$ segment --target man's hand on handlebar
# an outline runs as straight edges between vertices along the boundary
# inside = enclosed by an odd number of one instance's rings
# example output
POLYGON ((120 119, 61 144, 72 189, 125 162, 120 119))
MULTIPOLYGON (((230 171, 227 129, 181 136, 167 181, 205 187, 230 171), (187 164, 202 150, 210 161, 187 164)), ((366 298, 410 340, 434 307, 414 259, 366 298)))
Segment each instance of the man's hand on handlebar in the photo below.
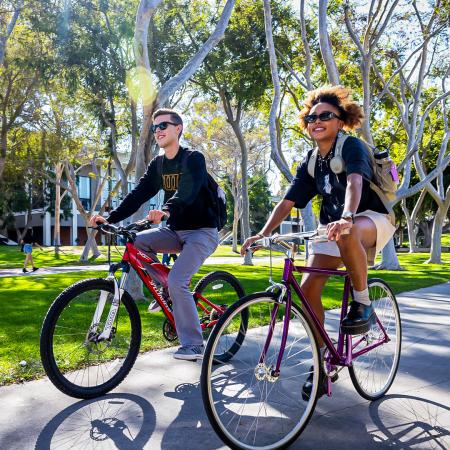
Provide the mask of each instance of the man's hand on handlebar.
POLYGON ((100 224, 106 223, 107 224, 108 222, 103 216, 99 215, 95 215, 93 216, 92 216, 89 222, 90 226, 95 228, 100 224))
POLYGON ((250 237, 246 239, 241 248, 240 252, 241 256, 244 256, 246 251, 247 251, 252 244, 258 240, 262 239, 263 237, 259 234, 250 237))
POLYGON ((169 215, 167 212, 159 210, 152 210, 148 212, 147 220, 151 221, 154 224, 160 224, 164 217, 167 217, 167 219, 169 215))

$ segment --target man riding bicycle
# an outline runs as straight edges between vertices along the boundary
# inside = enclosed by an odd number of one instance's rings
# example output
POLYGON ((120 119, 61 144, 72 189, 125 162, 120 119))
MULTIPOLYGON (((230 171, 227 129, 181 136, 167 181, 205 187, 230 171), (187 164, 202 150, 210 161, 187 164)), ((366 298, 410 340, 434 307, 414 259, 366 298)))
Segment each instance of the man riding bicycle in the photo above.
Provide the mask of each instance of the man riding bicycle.
POLYGON ((189 288, 190 281, 208 256, 214 252, 218 244, 218 219, 210 204, 211 200, 207 190, 207 173, 204 155, 197 151, 191 151, 180 146, 179 140, 183 130, 183 122, 181 117, 176 111, 169 109, 159 109, 153 115, 151 129, 160 148, 164 150, 164 155, 153 158, 145 173, 136 186, 110 214, 106 219, 99 215, 94 215, 90 222, 93 227, 98 223, 117 223, 135 213, 141 205, 156 195, 160 189, 164 189, 164 203, 161 210, 150 210, 147 219, 158 225, 163 219, 167 218, 167 226, 159 228, 155 228, 138 233, 135 243, 137 248, 149 254, 156 259, 156 253, 180 253, 169 274, 168 287, 173 306, 173 312, 178 336, 181 346, 173 355, 175 359, 196 360, 202 357, 204 348, 201 327, 195 303, 189 288))

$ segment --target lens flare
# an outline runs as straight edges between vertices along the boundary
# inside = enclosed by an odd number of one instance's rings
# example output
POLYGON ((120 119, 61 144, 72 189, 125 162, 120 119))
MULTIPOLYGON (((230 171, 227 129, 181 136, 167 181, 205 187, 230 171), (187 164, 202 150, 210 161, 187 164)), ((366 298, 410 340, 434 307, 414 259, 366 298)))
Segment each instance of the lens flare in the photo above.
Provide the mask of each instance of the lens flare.
POLYGON ((151 105, 155 99, 157 94, 157 90, 150 71, 143 67, 136 67, 127 72, 126 84, 131 98, 137 103, 141 99, 143 106, 151 105))

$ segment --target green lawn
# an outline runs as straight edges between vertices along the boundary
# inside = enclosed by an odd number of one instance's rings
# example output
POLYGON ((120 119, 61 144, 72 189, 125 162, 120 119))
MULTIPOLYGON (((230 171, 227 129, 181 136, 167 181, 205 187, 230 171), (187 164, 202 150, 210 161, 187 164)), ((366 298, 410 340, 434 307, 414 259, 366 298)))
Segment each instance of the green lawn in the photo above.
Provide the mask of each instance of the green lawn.
MULTIPOLYGON (((51 267, 69 265, 103 264, 107 262, 107 246, 99 246, 102 255, 95 260, 91 259, 86 263, 79 262, 79 258, 83 250, 83 246, 63 246, 61 249, 60 257, 56 259, 53 247, 44 247, 42 251, 38 248, 33 249, 33 255, 36 266, 41 267, 51 267)), ((19 268, 23 266, 24 254, 20 252, 19 247, 0 246, 0 269, 11 268, 19 268)), ((231 245, 220 245, 212 256, 217 257, 235 257, 239 258, 241 255, 232 251, 231 245)), ((118 261, 123 251, 123 247, 111 247, 111 258, 118 261)), ((442 238, 442 246, 450 246, 450 234, 444 234, 442 238)), ((271 253, 265 249, 257 250, 256 256, 267 256, 271 253)), ((273 252, 273 255, 282 255, 278 252, 273 252)))
MULTIPOLYGON (((107 261, 107 250, 105 246, 100 246, 101 256, 95 260, 91 260, 87 263, 83 263, 79 261, 83 248, 82 246, 62 246, 59 258, 56 258, 53 247, 43 247, 43 251, 36 247, 33 248, 33 258, 36 266, 41 267, 50 267, 70 265, 103 264, 107 261)), ((0 246, 0 269, 11 268, 19 268, 23 266, 25 254, 20 251, 20 247, 14 246, 0 246)), ((111 247, 112 258, 119 255, 115 248, 111 247)))
MULTIPOLYGON (((0 317, 0 384, 35 378, 43 374, 39 356, 39 336, 41 324, 47 310, 54 298, 67 286, 81 279, 102 276, 102 272, 93 271, 45 276, 0 278, 0 302, 2 310, 0 317), (27 365, 24 369, 19 363, 23 360, 27 361, 27 365)), ((422 263, 427 259, 428 254, 402 254, 399 259, 406 270, 401 272, 371 271, 370 275, 384 278, 392 287, 394 292, 398 293, 449 281, 450 254, 444 254, 445 265, 426 265, 422 263)), ((268 286, 268 266, 219 265, 221 266, 205 266, 194 279, 194 283, 203 275, 214 270, 226 270, 236 275, 241 281, 247 293, 263 290, 268 286)), ((147 302, 138 302, 143 326, 142 351, 163 347, 169 345, 162 337, 161 330, 163 319, 162 314, 151 315, 146 312, 147 302)), ((331 279, 324 294, 323 302, 327 309, 338 306, 341 298, 340 286, 342 285, 340 279, 331 279)), ((279 266, 274 268, 274 279, 280 279, 282 268, 279 266)))

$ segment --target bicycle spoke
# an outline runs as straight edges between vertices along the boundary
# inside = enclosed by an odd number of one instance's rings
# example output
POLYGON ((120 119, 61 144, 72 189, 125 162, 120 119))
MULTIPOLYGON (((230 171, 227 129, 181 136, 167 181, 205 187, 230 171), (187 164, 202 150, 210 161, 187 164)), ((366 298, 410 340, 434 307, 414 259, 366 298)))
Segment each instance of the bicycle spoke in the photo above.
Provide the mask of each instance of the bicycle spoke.
POLYGON ((401 322, 395 297, 382 280, 369 280, 369 294, 378 319, 366 335, 355 344, 353 351, 355 353, 367 346, 379 343, 377 346, 355 358, 350 373, 353 383, 358 391, 363 397, 371 400, 381 397, 391 386, 397 370, 400 355, 401 335, 401 322), (389 338, 389 342, 385 342, 385 332, 389 338))

